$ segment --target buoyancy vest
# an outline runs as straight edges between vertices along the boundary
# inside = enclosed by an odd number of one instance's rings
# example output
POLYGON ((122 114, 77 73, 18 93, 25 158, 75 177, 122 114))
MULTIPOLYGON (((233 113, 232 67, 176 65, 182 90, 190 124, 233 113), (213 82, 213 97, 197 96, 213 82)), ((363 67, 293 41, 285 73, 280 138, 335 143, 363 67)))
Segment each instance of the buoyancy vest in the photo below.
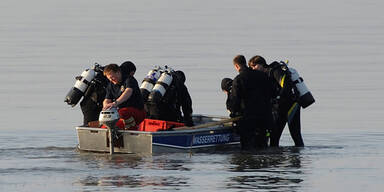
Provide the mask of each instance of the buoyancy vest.
POLYGON ((303 78, 302 77, 301 78, 296 69, 286 66, 288 62, 279 61, 281 62, 274 62, 270 64, 269 76, 273 77, 277 82, 279 85, 281 90, 279 95, 283 94, 284 91, 289 91, 289 95, 291 98, 299 103, 299 105, 305 108, 314 103, 316 101, 315 100, 311 93, 308 89, 304 82, 303 78))

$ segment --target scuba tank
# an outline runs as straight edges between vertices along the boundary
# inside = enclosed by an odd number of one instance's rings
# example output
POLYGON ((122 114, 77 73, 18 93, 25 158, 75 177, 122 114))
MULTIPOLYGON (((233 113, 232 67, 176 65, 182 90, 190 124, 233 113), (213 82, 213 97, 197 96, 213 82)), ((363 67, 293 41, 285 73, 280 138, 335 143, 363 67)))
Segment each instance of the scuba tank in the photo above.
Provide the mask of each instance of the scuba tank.
POLYGON ((161 73, 161 68, 158 66, 155 67, 155 68, 149 71, 147 75, 144 79, 140 87, 140 91, 143 97, 145 103, 146 102, 147 102, 149 94, 150 94, 157 81, 160 77, 161 73))
POLYGON ((308 89, 304 82, 303 78, 299 76, 298 72, 293 68, 289 68, 289 69, 291 80, 298 93, 298 101, 299 105, 305 108, 314 103, 315 101, 315 100, 311 93, 308 89))
MULTIPOLYGON (((271 70, 269 75, 272 75, 277 82, 279 84, 281 88, 285 87, 286 83, 290 84, 292 88, 292 99, 298 101, 299 105, 305 108, 314 103, 315 101, 311 93, 308 89, 304 83, 304 79, 300 77, 297 71, 293 68, 288 67, 288 60, 284 61, 270 63, 271 70)), ((285 89, 281 89, 282 92, 285 89)), ((283 94, 281 93, 281 91, 279 95, 283 94)))
POLYGON ((93 68, 84 70, 81 75, 76 77, 76 81, 74 87, 72 87, 66 96, 64 102, 65 102, 73 107, 77 104, 87 90, 89 86, 92 81, 101 70, 102 73, 102 69, 97 62, 93 68))
POLYGON ((165 66, 165 68, 160 77, 151 91, 148 97, 148 101, 156 103, 158 103, 164 95, 167 89, 171 84, 173 79, 172 74, 171 76, 172 69, 165 66))

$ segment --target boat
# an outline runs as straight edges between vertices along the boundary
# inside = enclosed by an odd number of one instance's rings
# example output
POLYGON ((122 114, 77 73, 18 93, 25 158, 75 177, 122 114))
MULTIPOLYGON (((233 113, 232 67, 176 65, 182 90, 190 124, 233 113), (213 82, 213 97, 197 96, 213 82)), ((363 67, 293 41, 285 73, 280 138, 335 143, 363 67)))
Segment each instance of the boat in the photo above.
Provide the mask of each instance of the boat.
POLYGON ((112 153, 142 154, 143 153, 147 154, 167 152, 196 152, 201 151, 226 149, 240 146, 240 139, 232 125, 232 121, 238 120, 234 118, 204 115, 193 115, 193 119, 195 126, 189 127, 182 126, 180 127, 173 126, 174 124, 164 121, 145 119, 146 125, 159 126, 161 129, 146 129, 142 127, 144 123, 140 124, 141 128, 138 130, 125 130, 105 128, 89 127, 80 126, 76 127, 78 138, 78 148, 80 151, 112 153))

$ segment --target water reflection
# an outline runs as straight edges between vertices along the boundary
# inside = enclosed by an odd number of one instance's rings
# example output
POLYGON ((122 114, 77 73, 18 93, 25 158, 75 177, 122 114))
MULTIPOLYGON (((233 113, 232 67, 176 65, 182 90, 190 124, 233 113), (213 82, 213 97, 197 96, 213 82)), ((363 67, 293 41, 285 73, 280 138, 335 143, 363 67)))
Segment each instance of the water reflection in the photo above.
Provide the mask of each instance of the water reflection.
POLYGON ((185 166, 189 164, 189 159, 183 159, 185 158, 179 159, 173 159, 170 154, 165 156, 154 156, 150 159, 151 160, 147 159, 147 163, 145 168, 153 170, 157 170, 180 171, 191 171, 191 169, 185 166))
POLYGON ((75 185, 79 185, 86 188, 94 186, 95 187, 99 187, 101 186, 114 189, 115 187, 124 188, 149 188, 154 189, 158 188, 176 190, 180 187, 184 187, 188 186, 188 178, 181 174, 171 175, 175 170, 178 174, 179 171, 189 171, 189 169, 184 167, 186 161, 182 160, 172 159, 169 155, 163 156, 146 156, 123 154, 116 154, 112 156, 108 154, 82 154, 80 158, 87 166, 87 170, 91 172, 74 182, 75 185), (163 170, 167 170, 171 172, 163 172, 163 170), (149 175, 147 171, 151 172, 149 175))
POLYGON ((227 188, 232 189, 255 189, 279 191, 294 191, 302 186, 299 185, 304 179, 305 175, 301 164, 303 156, 300 153, 301 148, 278 148, 274 149, 269 149, 264 151, 251 153, 237 153, 232 155, 230 162, 234 166, 228 171, 236 172, 236 176, 230 177, 227 183, 227 188))
POLYGON ((190 156, 183 154, 174 154, 143 156, 131 155, 113 155, 113 156, 102 154, 80 155, 81 161, 87 165, 86 173, 74 183, 84 189, 104 187, 102 189, 116 189, 116 187, 123 189, 133 188, 139 190, 139 189, 182 190, 186 187, 194 186, 196 181, 201 182, 201 165, 213 170, 212 174, 216 171, 213 159, 224 157, 229 161, 217 161, 222 164, 217 167, 228 167, 225 172, 229 173, 224 180, 226 190, 242 191, 255 190, 280 191, 296 191, 301 189, 306 176, 307 163, 301 150, 305 148, 285 147, 281 148, 269 149, 263 151, 251 152, 232 152, 225 154, 201 154, 187 158, 190 156))
POLYGON ((151 187, 176 187, 183 186, 183 187, 187 186, 187 178, 176 177, 172 176, 151 176, 131 175, 117 175, 113 176, 107 176, 103 177, 87 176, 86 178, 79 180, 79 184, 83 186, 102 186, 121 187, 138 188, 150 186, 151 187))
POLYGON ((86 153, 82 152, 80 156, 80 160, 88 166, 88 168, 94 169, 109 168, 113 169, 128 168, 134 169, 143 163, 142 159, 143 160, 144 156, 125 154, 118 154, 112 155, 112 156, 106 153, 99 153, 101 154, 93 153, 86 153))

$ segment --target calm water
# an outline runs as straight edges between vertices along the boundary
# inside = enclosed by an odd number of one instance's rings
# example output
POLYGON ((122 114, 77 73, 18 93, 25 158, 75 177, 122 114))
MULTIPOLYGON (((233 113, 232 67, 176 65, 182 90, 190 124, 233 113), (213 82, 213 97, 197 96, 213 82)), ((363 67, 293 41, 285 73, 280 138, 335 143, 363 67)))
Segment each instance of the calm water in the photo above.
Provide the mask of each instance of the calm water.
POLYGON ((0 118, 2 125, 0 129, 0 191, 230 191, 379 191, 384 185, 384 123, 383 80, 384 43, 383 2, 378 0, 364 2, 355 0, 297 1, 240 0, 184 1, 169 0, 151 1, 57 0, 1 0, 0 6, 0 118), (316 104, 302 111, 302 127, 306 148, 294 148, 287 129, 282 137, 282 148, 250 153, 234 151, 211 153, 193 153, 157 154, 149 156, 121 155, 112 156, 101 154, 81 153, 75 150, 77 140, 74 126, 81 124, 82 118, 79 106, 72 108, 63 103, 64 97, 75 82, 74 77, 97 62, 103 65, 131 60, 138 66, 136 77, 140 82, 146 73, 155 65, 166 65, 185 71, 188 85, 193 101, 194 114, 228 115, 225 109, 225 96, 219 89, 221 78, 236 76, 231 60, 237 54, 244 54, 248 59, 256 54, 263 55, 268 61, 289 59, 291 66, 297 69, 316 98, 316 104))

